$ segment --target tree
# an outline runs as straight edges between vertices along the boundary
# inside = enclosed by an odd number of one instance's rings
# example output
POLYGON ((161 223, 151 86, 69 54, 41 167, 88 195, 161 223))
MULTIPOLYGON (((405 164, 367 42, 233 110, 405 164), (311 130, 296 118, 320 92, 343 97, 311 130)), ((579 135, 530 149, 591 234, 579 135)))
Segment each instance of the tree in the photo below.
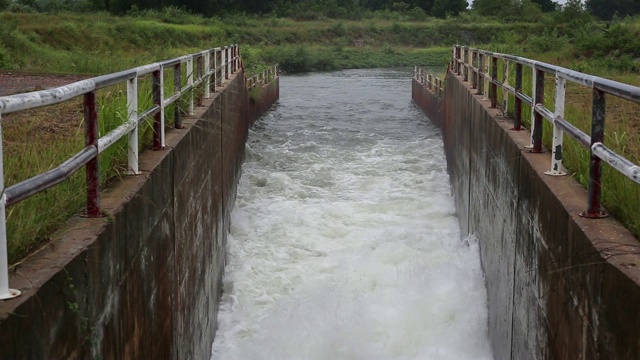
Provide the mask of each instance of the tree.
POLYGON ((503 8, 499 14, 500 18, 504 21, 508 22, 521 21, 540 21, 543 17, 543 13, 539 5, 531 0, 513 0, 509 6, 503 8))
POLYGON ((556 11, 556 3, 551 0, 531 0, 531 2, 538 5, 542 11, 546 13, 556 11))
POLYGON ((511 7, 511 0, 474 0, 473 3, 472 8, 477 11, 480 15, 489 16, 497 16, 501 14, 504 10, 511 7))
POLYGON ((468 4, 466 0, 435 0, 432 7, 431 11, 431 15, 436 17, 443 18, 449 15, 456 16, 461 12, 465 11, 468 4))
POLYGON ((633 15, 640 12, 640 2, 637 0, 586 0, 586 7, 592 15, 604 20, 611 20, 616 14, 620 17, 624 17, 628 15, 633 15))
POLYGON ((558 22, 569 24, 576 27, 582 26, 593 21, 591 17, 584 7, 581 0, 568 0, 562 7, 561 11, 554 14, 554 16, 558 22))

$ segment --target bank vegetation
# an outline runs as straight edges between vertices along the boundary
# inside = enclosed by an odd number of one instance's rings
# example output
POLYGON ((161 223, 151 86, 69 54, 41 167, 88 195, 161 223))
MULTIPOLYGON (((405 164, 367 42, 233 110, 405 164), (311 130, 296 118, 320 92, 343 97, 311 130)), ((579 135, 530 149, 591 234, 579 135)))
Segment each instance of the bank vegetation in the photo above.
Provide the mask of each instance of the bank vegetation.
MULTIPOLYGON (((444 72, 454 43, 523 56, 640 86, 640 9, 621 0, 604 7, 597 0, 588 0, 586 6, 575 0, 562 6, 547 0, 476 0, 471 10, 454 1, 365 1, 315 0, 270 2, 211 0, 188 4, 173 2, 148 6, 134 2, 43 0, 0 1, 0 53, 0 72, 99 75, 218 46, 239 43, 247 72, 255 73, 276 62, 284 72, 326 71, 348 68, 431 66, 437 72, 444 72), (199 6, 215 10, 199 12, 199 6)), ((77 103, 21 115, 16 114, 3 117, 6 179, 10 185, 56 166, 83 147, 81 104, 77 103)), ((78 174, 74 179, 7 209, 10 262, 15 263, 47 242, 69 217, 81 211, 83 204, 84 178, 78 174)), ((608 104, 606 143, 636 163, 640 163, 640 110, 637 105, 612 99, 608 104)), ((604 198, 606 207, 636 235, 640 236, 640 187, 614 173, 605 165, 604 198)), ((124 89, 114 88, 100 93, 102 134, 125 120, 124 89)), ((568 94, 567 117, 589 133, 591 96, 588 90, 571 87, 568 94)), ((101 159, 104 185, 124 174, 126 152, 124 143, 101 159)), ((579 182, 586 183, 589 153, 568 143, 566 165, 579 182)))

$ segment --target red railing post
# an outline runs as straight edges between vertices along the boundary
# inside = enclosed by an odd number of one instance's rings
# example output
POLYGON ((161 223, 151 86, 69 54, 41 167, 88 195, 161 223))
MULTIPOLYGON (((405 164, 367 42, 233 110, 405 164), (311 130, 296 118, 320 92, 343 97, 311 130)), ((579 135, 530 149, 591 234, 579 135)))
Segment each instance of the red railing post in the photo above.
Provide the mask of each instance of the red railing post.
MULTIPOLYGON (((99 189, 99 162, 98 155, 97 155, 85 165, 86 173, 87 199, 86 216, 92 218, 101 216, 100 208, 99 189)), ((84 94, 83 105, 85 129, 85 146, 93 146, 98 150, 98 118, 96 92, 95 90, 84 94)))
POLYGON ((152 73, 153 82, 152 83, 153 102, 156 106, 160 107, 154 116, 153 131, 153 150, 162 150, 163 148, 161 133, 162 131, 162 115, 161 110, 162 103, 161 74, 161 70, 157 70, 152 73))
POLYGON ((542 143, 543 121, 543 116, 535 109, 537 105, 544 105, 544 85, 545 79, 544 72, 535 68, 532 70, 536 73, 535 80, 535 95, 532 108, 533 109, 532 128, 532 153, 542 153, 542 143))
MULTIPOLYGON (((601 192, 602 170, 602 160, 594 154, 591 149, 588 195, 588 207, 586 211, 579 214, 583 217, 590 218, 602 218, 609 215, 601 208, 601 192)), ((606 105, 606 99, 604 91, 593 88, 593 95, 592 119, 591 138, 591 147, 596 143, 604 143, 604 138, 605 117, 606 105)))

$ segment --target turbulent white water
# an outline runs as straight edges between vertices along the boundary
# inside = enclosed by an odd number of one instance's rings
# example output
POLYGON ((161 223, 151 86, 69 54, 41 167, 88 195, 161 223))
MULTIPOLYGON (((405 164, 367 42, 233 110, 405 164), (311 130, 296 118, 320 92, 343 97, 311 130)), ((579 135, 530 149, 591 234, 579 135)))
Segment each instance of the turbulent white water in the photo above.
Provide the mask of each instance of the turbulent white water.
POLYGON ((448 179, 440 134, 410 101, 410 74, 389 70, 354 70, 333 73, 281 77, 281 99, 277 108, 259 122, 250 136, 236 207, 232 215, 224 289, 212 359, 493 359, 487 336, 486 296, 476 243, 471 239, 461 239, 448 179))

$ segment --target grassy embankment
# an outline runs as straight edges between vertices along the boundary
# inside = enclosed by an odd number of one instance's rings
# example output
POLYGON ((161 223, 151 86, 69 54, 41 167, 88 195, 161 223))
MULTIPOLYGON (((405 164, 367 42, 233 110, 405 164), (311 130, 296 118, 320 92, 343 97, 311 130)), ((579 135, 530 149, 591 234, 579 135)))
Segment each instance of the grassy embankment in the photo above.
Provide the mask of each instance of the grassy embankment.
MULTIPOLYGON (((614 96, 607 96, 607 101, 605 145, 636 164, 640 164, 640 105, 614 96)), ((640 186, 606 164, 603 164, 602 188, 603 188, 602 200, 607 212, 621 221, 636 237, 640 239, 640 186)), ((592 104, 592 92, 590 88, 567 82, 565 109, 565 119, 587 134, 591 134, 592 104)), ((565 134, 563 150, 563 164, 567 169, 568 175, 573 177, 586 188, 589 180, 590 151, 565 134)), ((555 106, 555 77, 545 74, 545 96, 544 103, 547 108, 553 110, 555 106)), ((553 129, 550 123, 545 120, 543 124, 543 144, 547 149, 551 149, 553 129)), ((608 77, 620 81, 640 85, 640 81, 631 74, 621 74, 615 75, 610 73, 608 77)), ((532 91, 532 72, 525 70, 523 76, 523 91, 531 97, 532 91)), ((526 129, 531 127, 531 108, 523 103, 523 122, 526 129)), ((513 118, 514 100, 513 95, 508 95, 508 114, 513 118)), ((515 71, 511 67, 509 78, 511 86, 515 81, 515 71)), ((503 92, 498 89, 498 105, 503 103, 503 92)), ((499 61, 499 70, 503 62, 499 61)), ((583 211, 588 206, 585 202, 583 211)), ((503 80, 502 73, 498 79, 503 80)))
MULTIPOLYGON (((415 21, 381 19, 357 21, 323 20, 302 22, 289 19, 236 17, 224 19, 209 19, 169 11, 165 12, 148 12, 138 17, 115 17, 104 14, 90 15, 0 14, 0 69, 41 73, 104 74, 216 46, 234 43, 241 44, 246 66, 250 72, 260 71, 267 64, 279 63, 283 70, 291 72, 354 68, 423 65, 443 65, 448 61, 451 43, 483 44, 505 52, 522 52, 531 40, 526 34, 544 34, 549 25, 545 23, 505 23, 489 19, 469 21, 460 19, 415 21)), ((5 173, 9 185, 50 169, 83 147, 83 132, 80 105, 76 103, 48 108, 25 116, 8 116, 3 118, 4 140, 6 152, 5 173), (65 120, 51 122, 52 117, 65 120)), ((81 172, 71 180, 8 209, 8 225, 10 261, 14 263, 45 242, 68 217, 82 209, 84 198, 84 177, 81 172)), ((101 135, 122 122, 126 113, 123 89, 115 87, 101 92, 101 135)), ((101 154, 102 185, 123 174, 126 164, 125 141, 121 141, 112 151, 101 154)), ((562 64, 581 64, 601 71, 606 68, 591 61, 575 62, 579 54, 553 48, 546 51, 527 52, 523 55, 562 64)), ((640 162, 637 126, 633 133, 622 120, 616 120, 620 127, 608 126, 608 132, 625 141, 623 147, 636 154, 635 162, 640 162)), ((637 187, 628 187, 622 199, 638 199, 637 187)), ((624 222, 638 235, 640 219, 636 217, 624 222)), ((608 174, 605 183, 605 201, 615 189, 623 186, 609 185, 608 174)), ((152 131, 147 127, 142 136, 149 140, 152 131)), ((581 119, 590 118, 582 113, 568 116, 581 119)), ((589 162, 578 161, 575 170, 589 162)), ((575 106, 576 111, 588 111, 582 106, 575 106)), ((612 69, 610 74, 618 74, 622 69, 612 69)), ((566 162, 572 167, 573 159, 566 162)), ((585 176, 576 175, 579 180, 585 176)))
MULTIPOLYGON (((145 17, 117 17, 101 14, 91 16, 71 14, 50 15, 42 14, 6 14, 0 14, 0 69, 36 73, 104 74, 212 47, 233 43, 248 44, 242 48, 247 68, 256 72, 268 64, 280 62, 286 71, 328 70, 346 67, 408 66, 414 63, 432 65, 445 63, 448 53, 447 47, 432 49, 415 49, 390 36, 392 23, 382 25, 375 44, 370 36, 362 47, 352 47, 346 38, 335 38, 335 30, 368 27, 366 23, 319 22, 299 23, 286 19, 258 20, 240 17, 223 21, 183 15, 163 17, 167 14, 158 13, 145 17)), ((3 117, 6 182, 8 186, 48 170, 83 148, 83 131, 81 105, 79 100, 20 115, 12 114, 3 117)), ((72 214, 80 212, 83 206, 85 183, 82 171, 68 181, 9 208, 7 216, 10 262, 14 263, 47 241, 72 214)), ((121 86, 100 90, 100 133, 104 134, 122 123, 126 116, 124 90, 121 86)), ((126 171, 126 141, 122 140, 100 156, 101 182, 103 186, 126 171)), ((142 147, 148 145, 151 135, 148 123, 141 134, 148 140, 140 142, 142 147)), ((141 90, 150 102, 148 91, 141 90)), ((139 108, 146 107, 142 101, 139 108)))
MULTIPOLYGON (((500 41, 483 46, 491 50, 523 56, 640 87, 640 16, 611 24, 593 23, 582 28, 547 30, 539 34, 524 36, 507 32, 500 35, 500 41)), ((611 95, 606 99, 605 144, 634 163, 640 165, 640 105, 611 95)), ((640 186, 611 168, 608 164, 603 164, 602 199, 607 212, 621 221, 636 237, 640 239, 640 186)), ((592 104, 592 89, 567 82, 565 118, 587 134, 591 134, 592 104)), ((588 187, 590 152, 568 136, 564 136, 563 159, 568 173, 584 186, 588 187)), ((555 96, 555 78, 550 75, 545 75, 545 107, 554 110, 555 96)), ((552 126, 544 120, 543 143, 550 150, 552 142, 552 126)), ((531 71, 524 70, 523 84, 524 92, 531 96, 531 71)), ((524 106, 523 114, 526 127, 530 126, 530 107, 524 106)), ((511 84, 515 84, 515 68, 511 66, 509 78, 511 84)), ((509 96, 509 110, 514 110, 514 100, 509 96)), ((502 91, 498 90, 499 103, 502 103, 502 91)), ((502 69, 502 61, 497 68, 502 69)))

